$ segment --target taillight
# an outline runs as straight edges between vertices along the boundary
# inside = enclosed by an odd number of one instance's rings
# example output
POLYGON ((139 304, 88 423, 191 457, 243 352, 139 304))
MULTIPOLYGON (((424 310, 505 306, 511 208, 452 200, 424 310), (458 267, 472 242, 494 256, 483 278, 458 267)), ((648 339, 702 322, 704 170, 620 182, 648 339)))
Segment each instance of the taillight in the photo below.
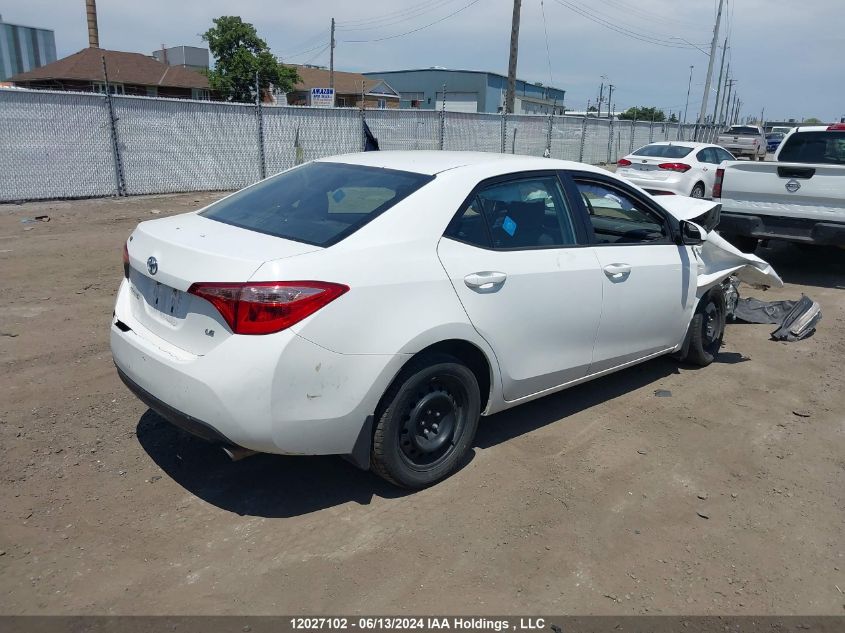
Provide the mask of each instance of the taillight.
POLYGON ((684 163, 674 162, 668 163, 662 163, 658 165, 659 168, 665 170, 669 170, 683 173, 689 170, 692 167, 689 165, 684 163))
POLYGON ((618 159, 617 166, 622 167, 626 167, 631 165, 632 163, 630 160, 623 158, 619 160, 618 159))
POLYGON ((721 197, 723 181, 724 177, 725 170, 722 168, 717 168, 715 178, 714 184, 712 190, 712 198, 719 198, 721 197))
POLYGON ((130 265, 128 249, 128 242, 125 242, 123 246, 123 255, 122 253, 124 276, 128 279, 129 277, 130 265))
POLYGON ((349 290, 348 286, 329 282, 311 281, 290 281, 283 282, 226 283, 222 282, 195 283, 188 289, 189 293, 207 300, 217 309, 234 333, 254 335, 274 333, 285 329, 306 318, 349 290))
POLYGON ((845 122, 841 123, 836 123, 829 126, 828 126, 827 130, 830 131, 845 131, 845 122))

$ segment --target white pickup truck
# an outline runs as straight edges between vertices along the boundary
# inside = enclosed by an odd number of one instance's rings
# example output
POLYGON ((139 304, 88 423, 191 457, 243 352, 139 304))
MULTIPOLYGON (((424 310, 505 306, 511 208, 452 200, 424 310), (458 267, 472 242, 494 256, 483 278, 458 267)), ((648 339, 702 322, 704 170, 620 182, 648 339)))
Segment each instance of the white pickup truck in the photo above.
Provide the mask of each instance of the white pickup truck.
POLYGON ((759 126, 743 125, 733 125, 727 130, 719 134, 716 144, 724 148, 737 157, 745 156, 753 160, 764 160, 767 152, 767 143, 763 129, 759 126))
POLYGON ((828 244, 845 246, 845 122, 828 126, 796 127, 787 135, 775 153, 773 162, 724 162, 717 171, 713 192, 713 200, 720 200, 722 205, 718 231, 742 250, 753 251, 758 239, 776 239, 808 244, 828 244))

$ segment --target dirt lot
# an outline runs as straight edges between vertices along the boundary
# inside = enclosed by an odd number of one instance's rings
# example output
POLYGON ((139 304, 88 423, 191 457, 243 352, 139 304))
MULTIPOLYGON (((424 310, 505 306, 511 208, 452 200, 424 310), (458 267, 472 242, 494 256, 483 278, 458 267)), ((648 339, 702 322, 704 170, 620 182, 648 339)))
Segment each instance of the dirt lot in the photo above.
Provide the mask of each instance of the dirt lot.
POLYGON ((188 195, 0 206, 0 477, 0 613, 63 613, 165 614, 236 613, 508 613, 843 614, 845 607, 845 463, 843 359, 845 355, 845 251, 806 252, 789 247, 761 250, 789 283, 770 298, 798 298, 803 291, 822 303, 824 316, 815 338, 790 344, 768 341, 771 326, 729 325, 720 362, 697 372, 663 358, 482 421, 472 459, 456 476, 426 491, 406 495, 339 459, 260 456, 232 464, 217 450, 177 432, 138 402, 116 377, 108 349, 108 324, 121 271, 120 247, 137 221, 197 207, 217 194, 188 195), (44 212, 50 223, 21 223, 44 212), (655 397, 657 390, 671 390, 671 397, 655 397))

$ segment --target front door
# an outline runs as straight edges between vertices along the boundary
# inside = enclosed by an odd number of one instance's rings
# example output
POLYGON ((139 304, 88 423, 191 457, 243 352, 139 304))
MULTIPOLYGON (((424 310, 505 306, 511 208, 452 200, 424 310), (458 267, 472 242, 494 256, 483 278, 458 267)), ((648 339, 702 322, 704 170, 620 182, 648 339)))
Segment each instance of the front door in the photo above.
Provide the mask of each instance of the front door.
POLYGON ((662 210, 638 192, 602 175, 575 175, 575 183, 582 196, 595 236, 595 251, 600 265, 603 293, 603 309, 590 373, 597 373, 673 348, 683 340, 695 302, 697 264, 687 248, 673 243, 670 226, 662 210))

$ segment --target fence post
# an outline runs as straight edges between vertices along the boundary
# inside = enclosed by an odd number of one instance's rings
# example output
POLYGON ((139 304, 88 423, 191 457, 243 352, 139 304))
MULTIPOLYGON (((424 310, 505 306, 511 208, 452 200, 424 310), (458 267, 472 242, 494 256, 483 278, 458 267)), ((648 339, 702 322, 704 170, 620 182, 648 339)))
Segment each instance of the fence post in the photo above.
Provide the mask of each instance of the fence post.
POLYGON ((629 153, 633 153, 634 149, 634 145, 637 121, 636 119, 632 121, 629 148, 629 153))
POLYGON ((360 151, 362 152, 366 151, 366 139, 365 116, 365 83, 363 79, 361 85, 361 102, 360 115, 361 123, 360 127, 361 131, 361 147, 360 151))
POLYGON ((663 122, 664 134, 664 140, 667 141, 669 140, 669 123, 667 122, 663 122))
POLYGON ((116 125, 117 119, 115 115, 112 100, 106 65, 105 56, 101 56, 105 88, 105 94, 110 126, 110 134, 117 193, 118 197, 127 195, 126 192, 124 175, 117 133, 117 129, 116 125))
POLYGON ((257 71, 255 74, 255 85, 256 91, 255 104, 255 108, 257 124, 257 138, 258 148, 259 170, 260 180, 266 179, 266 166, 264 142, 263 127, 263 120, 260 87, 257 71))
POLYGON ((507 123, 507 114, 504 107, 502 112, 501 127, 501 144, 500 153, 505 153, 506 147, 507 123))
POLYGON ((551 156, 552 137, 553 131, 553 113, 549 115, 548 124, 547 134, 546 145, 544 156, 550 158, 551 156))
POLYGON ((439 134, 438 149, 442 151, 444 147, 445 133, 446 91, 446 85, 444 82, 443 87, 443 99, 441 109, 439 115, 439 134))
POLYGON ((587 125, 587 115, 585 114, 582 121, 579 154, 578 162, 583 162, 587 125))
POLYGON ((652 119, 650 123, 649 136, 649 143, 653 143, 654 133, 654 120, 652 119))
POLYGON ((608 136, 607 157, 606 164, 610 165, 611 161, 613 140, 614 126, 612 116, 609 120, 608 136))

